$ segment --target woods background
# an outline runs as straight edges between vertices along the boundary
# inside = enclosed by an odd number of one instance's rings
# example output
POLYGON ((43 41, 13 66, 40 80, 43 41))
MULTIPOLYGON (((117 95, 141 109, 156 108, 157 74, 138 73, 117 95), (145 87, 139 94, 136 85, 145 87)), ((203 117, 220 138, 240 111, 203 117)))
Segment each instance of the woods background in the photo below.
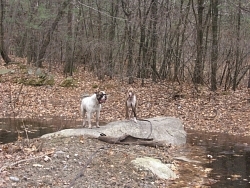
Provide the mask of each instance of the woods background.
POLYGON ((64 66, 64 74, 72 76, 79 66, 85 65, 86 69, 95 73, 100 80, 107 76, 111 78, 117 77, 127 77, 129 83, 133 83, 134 78, 140 78, 143 87, 144 79, 175 81, 180 82, 187 81, 196 84, 206 85, 213 91, 222 86, 225 90, 232 88, 234 91, 243 80, 247 88, 247 77, 249 77, 248 86, 250 88, 250 78, 247 74, 249 69, 250 35, 250 2, 246 0, 64 0, 1 0, 0 29, 0 46, 1 54, 6 64, 11 63, 10 55, 27 58, 29 64, 42 67, 45 63, 49 70, 51 66, 64 66))

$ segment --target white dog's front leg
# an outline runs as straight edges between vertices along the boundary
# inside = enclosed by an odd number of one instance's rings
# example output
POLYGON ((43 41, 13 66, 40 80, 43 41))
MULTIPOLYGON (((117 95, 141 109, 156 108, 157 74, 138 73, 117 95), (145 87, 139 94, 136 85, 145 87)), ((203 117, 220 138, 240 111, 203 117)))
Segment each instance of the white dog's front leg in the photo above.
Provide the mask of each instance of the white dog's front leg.
POLYGON ((83 127, 85 127, 86 121, 85 116, 86 112, 87 111, 83 109, 82 111, 83 123, 83 127))
POLYGON ((136 124, 137 122, 137 120, 135 116, 133 119, 136 124))
POLYGON ((100 127, 99 124, 100 110, 97 110, 96 115, 96 127, 99 128, 100 127))
POLYGON ((91 121, 91 113, 89 112, 87 112, 87 118, 89 126, 89 128, 92 128, 91 121))

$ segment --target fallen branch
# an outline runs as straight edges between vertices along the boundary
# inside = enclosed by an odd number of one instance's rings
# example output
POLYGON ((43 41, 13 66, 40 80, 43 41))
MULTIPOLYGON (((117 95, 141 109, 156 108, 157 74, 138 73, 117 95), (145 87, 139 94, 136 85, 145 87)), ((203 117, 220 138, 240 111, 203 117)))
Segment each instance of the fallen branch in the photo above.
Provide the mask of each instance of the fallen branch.
POLYGON ((82 169, 76 176, 72 181, 70 185, 68 187, 70 188, 75 184, 76 180, 83 176, 84 174, 84 172, 87 167, 92 161, 95 156, 100 150, 105 149, 109 146, 104 147, 103 145, 102 147, 98 148, 90 157, 87 161, 86 163, 82 169))
MULTIPOLYGON (((107 146, 103 146, 97 149, 90 157, 87 161, 83 168, 82 169, 76 176, 72 181, 68 187, 70 188, 75 184, 76 180, 83 176, 84 174, 84 172, 87 167, 92 161, 93 159, 100 150, 106 149, 110 147, 109 145, 107 146)), ((113 140, 112 144, 116 143, 118 140, 116 139, 117 140, 113 140)), ((105 135, 106 136, 105 134, 101 133, 101 135, 105 135)))
POLYGON ((169 147, 165 142, 155 141, 151 138, 140 138, 134 137, 130 135, 126 135, 126 134, 122 136, 117 138, 116 137, 104 136, 100 136, 97 138, 98 140, 113 144, 130 145, 141 145, 153 147, 169 147))
POLYGON ((12 163, 8 165, 6 165, 0 168, 0 173, 7 168, 9 168, 13 166, 15 166, 21 163, 36 159, 41 158, 47 155, 50 155, 54 152, 50 152, 36 157, 25 159, 12 163))

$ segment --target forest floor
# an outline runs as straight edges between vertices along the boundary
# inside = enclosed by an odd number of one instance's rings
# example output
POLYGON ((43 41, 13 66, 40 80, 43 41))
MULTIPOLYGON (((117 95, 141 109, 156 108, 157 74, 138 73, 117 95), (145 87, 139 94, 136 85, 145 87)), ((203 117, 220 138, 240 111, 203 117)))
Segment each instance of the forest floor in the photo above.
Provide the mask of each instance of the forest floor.
MULTIPOLYGON (((51 72, 55 80, 55 86, 44 86, 36 87, 19 84, 15 81, 27 75, 27 71, 20 70, 20 65, 11 65, 6 68, 14 70, 16 72, 0 75, 0 117, 37 118, 44 118, 59 117, 81 121, 79 109, 82 94, 92 94, 97 86, 108 94, 108 99, 102 108, 100 120, 104 122, 109 122, 124 119, 125 113, 124 107, 127 89, 132 86, 135 90, 138 100, 138 117, 145 118, 160 116, 170 116, 180 118, 187 130, 195 130, 207 132, 224 133, 246 136, 250 136, 250 94, 245 86, 240 87, 235 91, 227 91, 219 90, 212 93, 207 87, 199 86, 197 90, 191 84, 183 83, 172 83, 161 81, 154 83, 150 80, 145 80, 145 85, 141 87, 141 80, 135 78, 135 84, 127 85, 127 79, 117 78, 112 79, 106 78, 101 81, 83 68, 79 66, 73 77, 76 83, 77 87, 61 87, 60 83, 65 79, 60 66, 52 68, 51 72)), ((206 182, 203 178, 207 173, 201 173, 200 168, 196 167, 199 175, 194 179, 190 173, 190 180, 178 179, 178 183, 174 181, 166 181, 158 179, 147 171, 135 170, 129 162, 136 157, 145 156, 152 156, 171 163, 171 158, 167 156, 164 148, 150 148, 139 146, 123 146, 115 145, 108 149, 99 151, 98 157, 93 157, 92 163, 85 168, 84 163, 105 143, 89 138, 76 137, 78 138, 56 139, 47 140, 37 139, 27 142, 26 138, 20 138, 16 143, 0 145, 0 187, 68 187, 73 182, 75 187, 180 187, 181 183, 187 187, 205 187, 206 182), (13 176, 11 181, 10 176, 13 176)), ((0 65, 0 69, 6 67, 0 65)))

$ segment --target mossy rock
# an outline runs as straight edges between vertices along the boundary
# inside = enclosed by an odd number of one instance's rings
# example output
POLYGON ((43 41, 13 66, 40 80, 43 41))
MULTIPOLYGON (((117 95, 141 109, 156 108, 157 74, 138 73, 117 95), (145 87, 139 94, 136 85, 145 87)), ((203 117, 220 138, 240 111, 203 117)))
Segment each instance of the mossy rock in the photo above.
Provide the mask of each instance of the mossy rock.
POLYGON ((230 91, 224 91, 220 94, 225 95, 230 95, 230 91))
POLYGON ((25 85, 36 86, 41 86, 45 84, 43 84, 44 80, 33 78, 27 79, 23 78, 19 80, 18 83, 21 83, 25 85))
POLYGON ((97 86, 99 85, 95 84, 91 86, 93 87, 91 88, 97 89, 99 87, 97 86))
POLYGON ((106 84, 102 87, 106 90, 109 89, 110 90, 111 88, 111 90, 115 88, 116 86, 112 84, 108 84, 110 83, 106 84))
POLYGON ((67 77, 66 79, 61 82, 60 86, 63 87, 77 87, 76 81, 71 77, 67 77))
POLYGON ((25 69, 26 70, 27 69, 27 65, 23 64, 20 64, 19 67, 21 69, 25 69))
POLYGON ((40 68, 39 68, 35 71, 35 75, 40 78, 44 78, 48 75, 43 71, 45 70, 43 70, 40 68))
POLYGON ((51 75, 47 76, 47 77, 44 82, 44 85, 48 85, 53 86, 55 83, 54 77, 51 75))
POLYGON ((3 75, 9 73, 9 72, 14 73, 15 71, 11 69, 0 69, 0 75, 3 75))
POLYGON ((55 84, 54 77, 51 75, 48 76, 44 78, 39 78, 41 77, 37 78, 32 77, 30 78, 22 78, 18 80, 18 83, 23 83, 24 85, 37 86, 49 85, 51 86, 55 84))
POLYGON ((40 83, 42 82, 35 79, 30 79, 28 80, 23 84, 27 85, 36 86, 41 86, 42 84, 40 83))

